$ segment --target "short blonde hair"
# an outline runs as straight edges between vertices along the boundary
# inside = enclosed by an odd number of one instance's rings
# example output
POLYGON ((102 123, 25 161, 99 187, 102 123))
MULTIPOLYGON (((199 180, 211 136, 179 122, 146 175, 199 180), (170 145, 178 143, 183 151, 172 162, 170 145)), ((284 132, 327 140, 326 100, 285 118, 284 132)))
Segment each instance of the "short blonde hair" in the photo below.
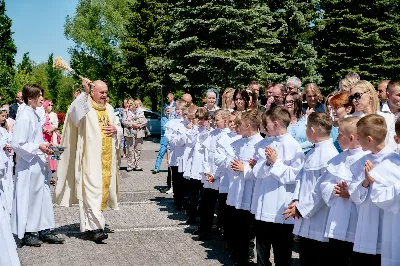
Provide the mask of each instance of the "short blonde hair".
POLYGON ((385 120, 382 116, 375 114, 371 114, 361 118, 357 123, 357 131, 358 135, 366 137, 366 136, 370 136, 371 137, 378 143, 383 143, 385 140, 387 132, 387 125, 385 120))
POLYGON ((201 107, 197 109, 196 114, 196 118, 200 120, 208 120, 210 119, 210 115, 208 110, 206 108, 202 107, 201 107))
POLYGON ((368 81, 364 80, 361 80, 357 82, 351 87, 350 91, 356 88, 360 88, 365 92, 369 91, 368 92, 370 93, 371 101, 371 106, 373 113, 377 113, 380 109, 380 102, 376 91, 373 85, 368 81))
POLYGON ((225 109, 220 109, 216 111, 214 115, 214 117, 220 116, 222 119, 227 120, 231 114, 231 112, 229 110, 225 109))
POLYGON ((256 128, 260 128, 261 121, 260 118, 260 114, 262 113, 257 110, 259 109, 253 109, 246 111, 242 112, 240 120, 242 124, 243 122, 248 123, 251 127, 256 128))
POLYGON ((340 80, 339 85, 339 89, 341 92, 350 91, 351 87, 360 80, 360 79, 352 75, 348 75, 350 76, 346 76, 344 79, 340 80))
POLYGON ((360 117, 348 117, 339 121, 339 128, 344 130, 347 134, 357 134, 357 124, 360 119, 360 117))
POLYGON ((323 96, 320 89, 316 83, 310 83, 305 86, 302 96, 302 99, 305 99, 307 91, 310 90, 316 93, 317 94, 317 98, 319 102, 322 102, 323 100, 323 96))

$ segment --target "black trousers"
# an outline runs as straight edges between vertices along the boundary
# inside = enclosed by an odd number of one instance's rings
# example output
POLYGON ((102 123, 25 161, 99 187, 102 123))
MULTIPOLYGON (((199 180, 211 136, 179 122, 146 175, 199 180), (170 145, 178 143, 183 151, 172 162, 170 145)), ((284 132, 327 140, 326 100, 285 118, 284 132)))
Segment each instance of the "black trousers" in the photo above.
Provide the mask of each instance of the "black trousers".
POLYGON ((203 192, 201 200, 200 219, 200 230, 207 234, 211 234, 213 225, 214 218, 215 208, 219 193, 218 190, 213 189, 209 188, 203 188, 203 192))
POLYGON ((239 262, 246 262, 250 257, 254 255, 254 244, 255 234, 254 221, 255 223, 254 215, 250 213, 250 211, 238 209, 235 209, 234 214, 233 220, 234 226, 233 234, 235 235, 236 240, 234 243, 233 247, 236 252, 238 256, 239 262))
POLYGON ((174 195, 174 201, 177 207, 183 207, 184 205, 184 187, 183 189, 184 180, 183 173, 179 173, 178 170, 178 166, 171 166, 172 182, 173 191, 174 195))
POLYGON ((329 242, 322 242, 302 237, 300 237, 300 250, 299 254, 300 258, 300 265, 315 266, 323 266, 327 265, 326 259, 327 259, 329 252, 329 242))
POLYGON ((219 193, 218 198, 218 205, 219 203, 217 218, 217 227, 220 228, 224 229, 224 236, 225 234, 225 226, 227 219, 227 207, 226 202, 228 193, 219 193))
POLYGON ((326 261, 326 265, 339 266, 344 265, 342 266, 354 265, 351 261, 352 256, 353 252, 353 243, 334 239, 329 239, 329 249, 328 258, 326 261))
POLYGON ((237 240, 235 236, 235 224, 234 222, 236 211, 235 207, 228 205, 226 205, 226 221, 224 225, 224 239, 230 248, 235 249, 235 244, 237 240))
POLYGON ((293 229, 293 225, 287 224, 281 224, 269 222, 260 221, 256 221, 256 239, 257 261, 257 265, 261 265, 264 266, 273 264, 270 261, 270 253, 271 245, 273 248, 274 258, 274 262, 276 266, 291 266, 292 248, 293 237, 292 233, 293 229))
POLYGON ((167 183, 167 185, 170 189, 172 186, 172 175, 171 171, 172 173, 171 167, 168 167, 167 183))
POLYGON ((188 183, 189 185, 189 202, 187 212, 188 218, 189 220, 194 222, 196 219, 198 215, 199 201, 203 186, 200 180, 192 179, 190 179, 188 183))
POLYGON ((352 263, 351 266, 366 266, 364 265, 373 266, 380 266, 381 264, 381 255, 379 254, 374 255, 370 254, 359 253, 357 252, 353 252, 352 255, 351 259, 352 263))

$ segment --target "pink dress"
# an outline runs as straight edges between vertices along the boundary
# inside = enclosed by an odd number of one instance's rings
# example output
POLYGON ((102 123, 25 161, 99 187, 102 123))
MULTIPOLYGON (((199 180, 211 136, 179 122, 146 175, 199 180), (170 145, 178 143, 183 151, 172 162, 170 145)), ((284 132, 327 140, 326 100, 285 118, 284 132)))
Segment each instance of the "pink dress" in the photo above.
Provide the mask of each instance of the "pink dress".
MULTIPOLYGON (((43 132, 43 137, 45 142, 49 143, 53 143, 52 140, 53 133, 48 134, 48 133, 43 132)), ((56 162, 55 160, 51 160, 51 155, 48 155, 49 162, 51 171, 56 171, 56 162)), ((49 130, 53 128, 50 122, 49 117, 50 116, 46 115, 46 121, 43 127, 44 129, 49 130)))

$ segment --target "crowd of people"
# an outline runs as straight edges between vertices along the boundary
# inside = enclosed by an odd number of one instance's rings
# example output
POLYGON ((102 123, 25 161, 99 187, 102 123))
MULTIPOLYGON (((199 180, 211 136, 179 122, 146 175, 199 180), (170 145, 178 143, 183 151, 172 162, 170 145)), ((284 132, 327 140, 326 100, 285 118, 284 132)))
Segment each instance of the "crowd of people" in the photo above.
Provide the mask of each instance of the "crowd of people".
POLYGON ((275 265, 291 265, 293 241, 299 244, 300 265, 400 265, 400 253, 396 252, 400 237, 398 214, 400 206, 400 175, 398 171, 400 134, 400 80, 384 80, 378 86, 378 90, 369 82, 361 79, 356 73, 350 73, 340 82, 338 90, 324 97, 316 83, 306 84, 302 90, 302 81, 296 77, 289 78, 285 84, 268 83, 264 88, 266 104, 262 104, 259 98, 261 85, 253 80, 247 87, 241 89, 227 88, 221 96, 222 108, 218 107, 218 91, 211 89, 206 92, 206 104, 200 107, 193 105, 190 94, 185 94, 183 99, 174 101, 172 93, 168 95, 169 101, 164 110, 163 127, 160 150, 153 173, 158 174, 161 158, 169 151, 168 161, 169 167, 166 193, 173 193, 176 211, 185 211, 188 226, 199 224, 194 233, 202 241, 207 241, 217 233, 222 234, 232 258, 240 265, 248 265, 249 261, 256 256, 258 265, 270 265, 270 251, 272 246, 275 265), (213 228, 217 202, 216 233, 213 228))

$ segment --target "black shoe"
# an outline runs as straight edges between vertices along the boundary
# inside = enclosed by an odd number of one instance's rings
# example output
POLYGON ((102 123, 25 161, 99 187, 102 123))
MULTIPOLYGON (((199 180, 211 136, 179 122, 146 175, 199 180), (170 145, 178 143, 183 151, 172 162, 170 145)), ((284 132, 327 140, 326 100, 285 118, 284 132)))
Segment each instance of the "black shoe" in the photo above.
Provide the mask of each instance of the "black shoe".
POLYGON ((103 240, 107 239, 108 238, 108 234, 103 231, 105 230, 99 229, 95 230, 88 231, 86 232, 88 236, 89 239, 94 242, 98 244, 101 244, 103 240))
POLYGON ((199 229, 195 230, 192 234, 195 235, 199 235, 199 236, 203 234, 204 233, 203 230, 199 229))
POLYGON ((159 170, 152 170, 152 174, 155 174, 159 173, 159 170))
POLYGON ((54 231, 49 231, 43 234, 39 233, 39 239, 43 242, 45 242, 51 244, 62 244, 66 241, 64 240, 66 239, 60 238, 54 233, 54 231))
POLYGON ((42 241, 41 242, 39 238, 36 234, 30 233, 25 233, 24 238, 22 240, 22 245, 28 246, 39 247, 40 247, 43 242, 42 241))
POLYGON ((171 187, 167 187, 165 188, 160 190, 161 193, 166 193, 170 188, 171 187))

